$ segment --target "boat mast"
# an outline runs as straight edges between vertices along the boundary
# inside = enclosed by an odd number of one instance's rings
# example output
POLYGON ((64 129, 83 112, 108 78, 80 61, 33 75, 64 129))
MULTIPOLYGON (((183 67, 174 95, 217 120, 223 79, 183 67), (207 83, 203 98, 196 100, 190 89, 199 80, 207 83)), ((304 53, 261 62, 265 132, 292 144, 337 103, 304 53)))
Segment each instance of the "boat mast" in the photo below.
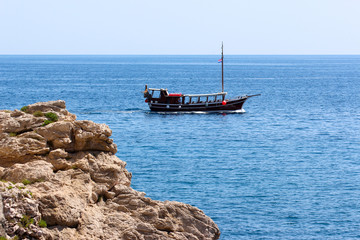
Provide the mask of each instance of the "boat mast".
POLYGON ((222 44, 222 55, 221 59, 222 67, 222 92, 224 92, 224 78, 223 63, 223 41, 222 44))

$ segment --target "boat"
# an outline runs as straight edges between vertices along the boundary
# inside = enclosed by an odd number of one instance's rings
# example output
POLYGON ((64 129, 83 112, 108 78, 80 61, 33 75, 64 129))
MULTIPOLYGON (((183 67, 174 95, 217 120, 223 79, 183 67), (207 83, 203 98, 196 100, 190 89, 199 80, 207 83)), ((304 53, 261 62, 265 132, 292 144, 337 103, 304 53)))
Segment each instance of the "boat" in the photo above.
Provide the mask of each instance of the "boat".
POLYGON ((221 62, 222 68, 222 91, 217 93, 205 94, 191 94, 173 93, 169 93, 167 89, 159 88, 149 88, 145 84, 144 98, 146 98, 145 101, 148 105, 151 111, 162 112, 223 112, 243 110, 243 105, 247 99, 255 96, 259 96, 261 94, 237 96, 237 97, 230 99, 226 99, 227 92, 224 92, 224 66, 223 45, 222 43, 221 54, 221 59, 218 61, 221 62))

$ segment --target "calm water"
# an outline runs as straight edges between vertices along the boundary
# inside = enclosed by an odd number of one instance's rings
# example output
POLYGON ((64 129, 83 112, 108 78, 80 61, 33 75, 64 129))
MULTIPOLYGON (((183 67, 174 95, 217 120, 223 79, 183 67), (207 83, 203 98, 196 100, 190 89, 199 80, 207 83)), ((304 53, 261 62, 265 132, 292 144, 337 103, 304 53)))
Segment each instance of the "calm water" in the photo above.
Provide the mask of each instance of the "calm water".
POLYGON ((261 93, 262 96, 250 99, 244 106, 246 114, 150 114, 142 96, 143 86, 168 88, 170 92, 197 93, 207 93, 221 91, 221 65, 217 63, 218 56, 0 56, 0 109, 15 109, 34 102, 62 99, 66 101, 68 109, 82 119, 88 119, 109 125, 113 131, 113 137, 118 146, 118 157, 127 162, 127 169, 133 173, 132 188, 146 192, 152 199, 181 201, 199 207, 219 225, 223 239, 351 239, 360 237, 360 56, 225 56, 225 90, 232 96, 261 93))

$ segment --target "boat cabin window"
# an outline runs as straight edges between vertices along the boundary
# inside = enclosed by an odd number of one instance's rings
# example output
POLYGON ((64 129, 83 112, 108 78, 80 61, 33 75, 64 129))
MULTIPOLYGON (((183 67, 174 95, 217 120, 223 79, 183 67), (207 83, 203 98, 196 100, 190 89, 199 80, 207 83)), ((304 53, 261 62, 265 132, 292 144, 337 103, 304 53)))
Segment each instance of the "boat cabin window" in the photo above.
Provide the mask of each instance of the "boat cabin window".
POLYGON ((216 102, 217 98, 217 96, 208 96, 208 102, 216 102))
POLYGON ((198 97, 198 103, 203 103, 207 101, 207 96, 200 96, 202 97, 198 97))
POLYGON ((152 98, 160 98, 160 91, 152 91, 151 96, 152 94, 152 98))

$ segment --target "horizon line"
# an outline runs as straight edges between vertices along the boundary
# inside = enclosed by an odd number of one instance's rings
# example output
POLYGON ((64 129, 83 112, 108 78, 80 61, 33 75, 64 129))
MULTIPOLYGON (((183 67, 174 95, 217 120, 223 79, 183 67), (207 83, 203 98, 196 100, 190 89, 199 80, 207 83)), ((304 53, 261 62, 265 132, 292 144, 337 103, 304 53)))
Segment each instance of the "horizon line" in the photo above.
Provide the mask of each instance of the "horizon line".
MULTIPOLYGON (((89 53, 83 54, 71 54, 73 53, 67 54, 50 54, 52 53, 46 54, 38 54, 34 53, 30 54, 24 53, 26 54, 4 54, 0 53, 0 56, 216 56, 220 54, 93 54, 89 53)), ((322 54, 227 54, 224 56, 359 56, 360 54, 360 53, 351 54, 347 53, 336 53, 338 54, 330 53, 324 53, 322 54)))

